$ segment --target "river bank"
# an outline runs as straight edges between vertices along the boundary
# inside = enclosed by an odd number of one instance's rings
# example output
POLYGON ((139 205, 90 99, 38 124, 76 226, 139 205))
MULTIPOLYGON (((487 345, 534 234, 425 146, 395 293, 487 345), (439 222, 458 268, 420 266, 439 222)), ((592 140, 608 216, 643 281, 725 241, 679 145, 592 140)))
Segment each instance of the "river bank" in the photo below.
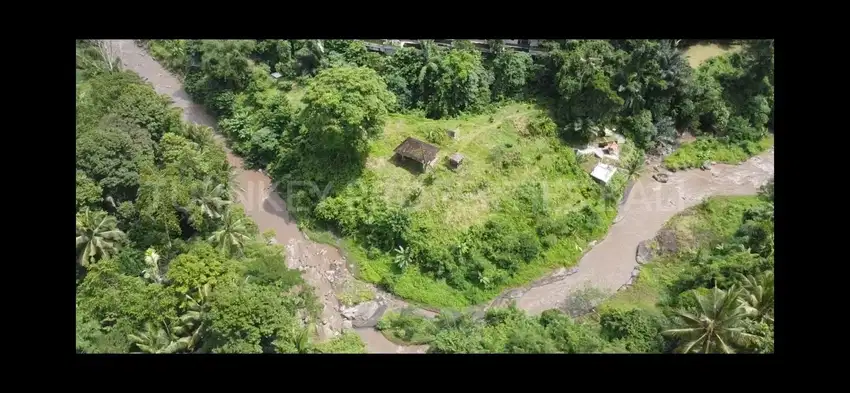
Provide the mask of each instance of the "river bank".
MULTIPOLYGON (((612 292, 629 280, 636 262, 634 255, 638 243, 653 236, 670 217, 708 196, 717 195, 750 195, 773 174, 773 148, 765 153, 737 166, 716 165, 709 171, 692 170, 673 173, 667 183, 657 183, 648 172, 638 179, 622 203, 617 221, 609 230, 607 237, 584 255, 573 272, 558 271, 524 288, 506 291, 519 307, 533 314, 558 307, 578 288, 588 285, 612 292)), ((287 262, 290 267, 301 270, 305 279, 315 290, 323 305, 322 316, 317 333, 320 339, 331 337, 352 326, 350 321, 343 315, 347 310, 339 301, 339 292, 353 279, 352 268, 337 248, 311 241, 300 230, 286 209, 286 203, 271 188, 272 181, 263 172, 243 169, 242 160, 227 148, 221 136, 218 140, 225 146, 229 162, 237 169, 237 178, 244 191, 238 197, 261 231, 274 230, 276 242, 286 246, 287 262)), ((111 42, 118 49, 124 67, 137 73, 154 85, 156 91, 171 97, 175 106, 181 107, 185 120, 215 128, 216 122, 202 106, 192 102, 178 78, 166 70, 130 39, 111 42)), ((373 328, 369 326, 355 329, 371 353, 423 353, 428 348, 423 346, 404 347, 394 344, 373 328)), ((377 302, 383 310, 406 307, 406 303, 378 290, 377 302)))

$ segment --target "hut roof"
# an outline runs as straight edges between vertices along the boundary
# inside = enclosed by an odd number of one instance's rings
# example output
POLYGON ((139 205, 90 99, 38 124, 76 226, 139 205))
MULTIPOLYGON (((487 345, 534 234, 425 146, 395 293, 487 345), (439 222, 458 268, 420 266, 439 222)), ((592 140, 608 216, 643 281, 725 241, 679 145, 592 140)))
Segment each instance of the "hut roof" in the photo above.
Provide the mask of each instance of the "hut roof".
POLYGON ((394 151, 394 152, 405 157, 416 160, 421 163, 426 164, 433 162, 436 158, 439 148, 436 146, 408 136, 394 151))

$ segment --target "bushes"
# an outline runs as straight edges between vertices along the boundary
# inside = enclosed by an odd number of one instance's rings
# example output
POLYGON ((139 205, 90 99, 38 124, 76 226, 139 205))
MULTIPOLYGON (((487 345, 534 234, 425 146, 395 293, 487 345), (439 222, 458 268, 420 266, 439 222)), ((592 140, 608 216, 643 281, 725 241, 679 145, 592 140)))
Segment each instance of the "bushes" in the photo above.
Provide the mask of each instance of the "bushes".
POLYGON ((393 312, 389 313, 383 317, 376 328, 381 331, 393 341, 400 341, 406 345, 416 345, 427 344, 432 341, 438 329, 431 320, 415 314, 411 309, 404 309, 398 313, 393 312))
POLYGON ((625 310, 610 309, 602 312, 600 316, 601 334, 610 341, 617 340, 622 341, 625 347, 629 352, 646 353, 660 353, 663 348, 663 340, 661 334, 661 326, 658 319, 639 309, 625 310))
POLYGON ((667 168, 671 170, 676 170, 699 167, 706 161, 711 161, 730 164, 737 164, 744 161, 752 155, 762 152, 771 146, 773 138, 769 136, 757 142, 747 140, 742 142, 733 143, 725 142, 713 137, 702 137, 693 142, 684 145, 670 155, 664 158, 664 163, 667 168))
POLYGON ((542 115, 535 116, 529 123, 527 127, 530 136, 545 137, 553 138, 557 136, 557 126, 553 120, 549 117, 541 114, 542 115))

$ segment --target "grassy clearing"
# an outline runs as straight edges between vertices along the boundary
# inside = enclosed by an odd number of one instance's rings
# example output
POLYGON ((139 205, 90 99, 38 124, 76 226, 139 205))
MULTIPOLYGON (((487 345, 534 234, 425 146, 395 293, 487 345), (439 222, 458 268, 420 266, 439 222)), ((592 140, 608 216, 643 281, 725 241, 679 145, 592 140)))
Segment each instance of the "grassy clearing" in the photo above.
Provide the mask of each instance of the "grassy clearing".
POLYGON ((685 144, 664 159, 664 165, 672 171, 699 167, 706 161, 730 164, 738 164, 757 154, 763 152, 772 146, 774 142, 774 134, 770 134, 758 142, 748 142, 735 144, 725 143, 711 137, 702 137, 692 142, 685 144))
MULTIPOLYGON (((543 113, 537 106, 521 103, 513 103, 502 107, 494 113, 443 120, 429 120, 416 115, 394 114, 388 119, 383 136, 372 143, 364 175, 373 179, 373 190, 391 205, 407 206, 415 220, 440 228, 439 236, 455 240, 471 227, 485 223, 505 200, 511 200, 518 188, 532 181, 540 182, 552 216, 562 216, 588 205, 600 215, 599 229, 587 237, 571 236, 560 239, 530 263, 525 264, 499 284, 487 288, 477 287, 460 290, 415 268, 400 271, 395 265, 391 254, 365 248, 350 238, 337 239, 331 234, 313 229, 309 231, 311 239, 341 247, 347 258, 357 266, 357 276, 364 281, 379 284, 391 277, 393 293, 416 304, 435 307, 461 308, 491 299, 506 288, 524 285, 556 267, 575 265, 588 242, 603 236, 616 214, 614 206, 605 206, 598 196, 598 186, 588 175, 592 167, 587 160, 580 167, 576 166, 571 149, 555 137, 531 137, 527 128, 528 121, 543 113), (417 163, 408 164, 393 160, 393 151, 408 135, 440 146, 436 167, 423 173, 417 163), (447 165, 447 157, 458 151, 466 157, 460 169, 452 170, 447 165), (573 166, 575 171, 568 173, 553 171, 553 167, 573 166), (445 135, 447 129, 459 129, 459 136, 454 140, 445 135)), ((626 180, 619 172, 611 183, 615 192, 620 196, 626 180)), ((299 93, 297 89, 289 94, 294 101, 299 93)), ((623 156, 629 154, 629 145, 624 148, 623 156)))
POLYGON ((292 105, 294 109, 299 110, 303 109, 305 105, 302 101, 303 96, 306 92, 306 88, 300 85, 294 84, 285 94, 288 99, 292 105))
MULTIPOLYGON (((566 214, 588 202, 581 192, 582 188, 595 187, 592 180, 583 172, 577 177, 553 176, 544 169, 554 164, 559 156, 552 144, 562 143, 552 138, 523 138, 528 119, 539 114, 540 110, 528 104, 509 104, 495 113, 457 119, 436 121, 408 115, 393 115, 388 122, 384 136, 372 145, 366 170, 375 176, 385 199, 395 204, 405 204, 411 194, 419 194, 412 208, 423 219, 438 223, 448 237, 456 236, 474 225, 484 223, 501 200, 507 199, 522 184, 532 179, 544 182, 547 197, 556 215, 566 214), (414 168, 399 166, 391 160, 394 148, 409 136, 431 141, 441 147, 436 168, 423 175, 414 168), (493 157, 499 154, 509 154, 520 163, 507 171, 493 166, 493 157), (457 171, 445 167, 446 157, 458 151, 466 157, 463 164, 457 171), (456 140, 435 136, 447 129, 460 129, 460 135, 456 140)), ((441 307, 463 307, 492 298, 505 288, 523 285, 541 276, 554 267, 575 265, 589 239, 574 238, 562 241, 545 252, 542 258, 523 266, 501 285, 488 289, 474 288, 463 292, 416 269, 408 269, 396 278, 393 292, 416 303, 441 307)), ((396 275, 392 259, 389 255, 374 255, 370 258, 364 250, 350 250, 360 269, 361 278, 377 284, 384 277, 396 275)), ((616 213, 609 210, 602 213, 606 229, 616 213)), ((619 179, 617 184, 622 185, 624 179, 619 179)))
MULTIPOLYGON (((757 196, 744 196, 742 197, 714 197, 673 217, 664 228, 675 232, 681 252, 687 252, 709 246, 715 241, 731 237, 740 225, 744 213, 747 209, 760 203, 757 196)), ((601 307, 623 309, 627 310, 637 308, 656 313, 661 313, 657 306, 664 295, 664 289, 674 282, 687 265, 682 263, 677 255, 661 255, 642 267, 640 275, 635 284, 626 290, 617 293, 605 301, 601 307)))
POLYGON ((701 43, 689 47, 685 52, 685 56, 688 60, 691 67, 696 68, 701 64, 711 58, 725 54, 734 52, 742 48, 738 45, 723 46, 713 43, 701 43))

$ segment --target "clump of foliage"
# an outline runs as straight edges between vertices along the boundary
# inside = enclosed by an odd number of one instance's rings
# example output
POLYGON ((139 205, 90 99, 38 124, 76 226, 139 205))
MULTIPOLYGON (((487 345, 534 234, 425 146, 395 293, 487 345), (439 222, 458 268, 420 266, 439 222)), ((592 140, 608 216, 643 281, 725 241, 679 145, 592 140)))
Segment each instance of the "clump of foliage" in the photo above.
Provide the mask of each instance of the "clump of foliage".
MULTIPOLYGON (((339 40, 188 41, 172 57, 183 60, 187 91, 216 114, 235 151, 285 185, 290 213, 343 234, 363 277, 394 292, 426 303, 458 306, 483 301, 503 287, 526 281, 554 260, 574 261, 579 245, 605 232, 623 179, 618 177, 611 190, 597 188, 581 169, 579 159, 554 138, 587 138, 615 126, 641 150, 674 143, 678 130, 689 130, 706 140, 686 146, 666 162, 672 169, 700 165, 704 160, 737 161, 764 149, 763 139, 773 119, 773 41, 753 41, 744 51, 707 62, 694 72, 670 40, 562 40, 546 42, 547 54, 530 56, 511 51, 493 42, 494 53, 483 54, 467 42, 447 51, 426 40, 419 49, 404 47, 387 57, 368 52, 362 42, 339 40), (551 109, 552 116, 533 116, 523 125, 493 111, 486 145, 464 144, 477 153, 454 176, 476 175, 459 183, 457 196, 467 193, 493 194, 480 218, 448 231, 442 212, 451 210, 452 200, 433 196, 452 187, 447 175, 439 170, 418 181, 396 201, 382 186, 396 179, 366 166, 369 153, 386 154, 381 134, 398 131, 408 120, 458 118, 462 123, 489 109, 492 102, 533 98, 551 109), (556 182, 507 182, 508 178, 526 178, 532 173, 570 179, 571 191, 547 199, 545 189, 556 182), (306 85, 300 105, 289 105, 285 92, 294 84, 306 85), (505 134, 513 126, 531 147, 519 146, 517 136, 505 134), (564 204, 584 204, 581 208, 564 210, 564 204)), ((169 148, 168 166, 150 169, 147 150, 131 149, 125 137, 115 137, 115 147, 127 146, 127 159, 121 165, 138 174, 102 182, 100 175, 85 172, 78 179, 78 207, 96 208, 96 188, 115 196, 115 217, 139 218, 119 221, 118 229, 128 230, 130 240, 141 246, 164 243, 176 248, 200 232, 210 239, 222 205, 213 198, 196 198, 175 184, 188 182, 179 165, 192 168, 191 175, 223 182, 224 175, 175 154, 190 151, 199 141, 167 127, 158 134, 169 148), (167 195, 184 210, 154 209, 158 195, 167 195), (158 230, 145 232, 122 228, 122 222, 145 224, 158 230), (141 207, 129 197, 139 188, 141 207)), ((770 225, 756 219, 741 228, 740 241, 760 256, 755 258, 732 246, 693 259, 695 265, 674 284, 670 298, 684 299, 713 279, 735 273, 754 274, 766 268, 765 256, 772 248, 765 243, 770 225)), ((590 334, 585 326, 553 318, 553 326, 587 338, 586 342, 556 344, 564 352, 632 350, 658 351, 658 343, 645 340, 645 332, 660 328, 646 318, 629 314, 609 317, 607 331, 590 334)), ((95 125, 100 116, 84 103, 78 102, 78 130, 95 125)), ((434 128, 410 131, 443 147, 459 146, 434 128)), ((242 259, 248 251, 236 245, 219 245, 229 258, 242 259)), ((552 350, 539 332, 525 334, 541 352, 552 350)), ((459 347, 479 351, 482 344, 465 340, 459 347)), ((633 175, 640 171, 639 161, 635 158, 633 175)), ((104 107, 114 98, 97 101, 104 107)), ((719 280, 722 291, 730 283, 719 280)))
MULTIPOLYGON (((97 65, 100 43, 80 42, 87 61, 79 64, 85 72, 78 86, 77 103, 76 241, 77 249, 77 353, 181 353, 198 352, 224 353, 364 351, 355 334, 314 346, 309 335, 311 321, 318 312, 315 297, 298 272, 287 268, 280 248, 257 238, 257 227, 232 200, 236 184, 222 148, 215 143, 209 128, 183 124, 167 98, 158 95, 136 75, 105 64, 97 65)), ((205 57, 204 67, 210 67, 212 81, 234 87, 251 86, 250 78, 242 80, 238 72, 246 63, 235 57, 224 63, 205 57)), ((250 104, 270 111, 255 113, 261 124, 283 124, 291 118, 276 104, 267 104, 263 99, 275 100, 273 94, 250 104)), ((214 47, 230 56, 245 44, 233 43, 214 47)), ((174 45, 190 53, 198 48, 181 42, 174 45)))

